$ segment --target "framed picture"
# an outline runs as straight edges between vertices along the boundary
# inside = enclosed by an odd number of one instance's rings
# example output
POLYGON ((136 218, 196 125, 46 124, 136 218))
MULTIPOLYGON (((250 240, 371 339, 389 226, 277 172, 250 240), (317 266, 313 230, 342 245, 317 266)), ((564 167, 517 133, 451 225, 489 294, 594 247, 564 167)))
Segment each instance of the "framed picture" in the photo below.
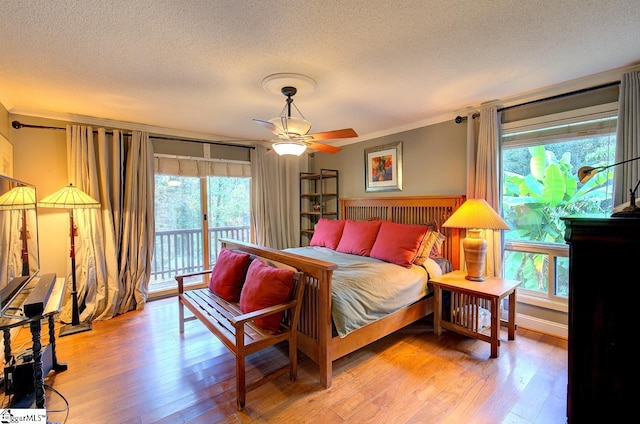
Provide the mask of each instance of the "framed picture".
POLYGON ((402 141, 397 142, 372 148, 365 149, 365 192, 394 191, 402 191, 402 141))

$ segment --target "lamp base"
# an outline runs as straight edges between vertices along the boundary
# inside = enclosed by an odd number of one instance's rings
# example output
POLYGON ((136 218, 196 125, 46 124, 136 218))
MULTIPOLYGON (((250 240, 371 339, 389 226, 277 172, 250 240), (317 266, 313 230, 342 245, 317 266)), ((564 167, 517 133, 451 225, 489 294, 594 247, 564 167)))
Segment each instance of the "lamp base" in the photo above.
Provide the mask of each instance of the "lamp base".
POLYGON ((640 208, 634 205, 630 205, 619 211, 612 214, 611 216, 614 217, 633 217, 640 218, 640 208))
POLYGON ((82 332, 89 331, 92 329, 90 323, 81 323, 77 325, 64 325, 60 327, 58 337, 62 337, 82 332))
POLYGON ((480 237, 480 230, 472 229, 467 229, 467 237, 463 239, 463 248, 465 256, 465 261, 467 274, 464 278, 471 281, 484 281, 484 266, 486 254, 487 243, 485 239, 480 237))
POLYGON ((465 279, 472 281, 482 282, 486 279, 484 277, 480 276, 475 276, 467 275, 466 274, 465 279))
POLYGON ((611 216, 614 217, 640 217, 640 209, 636 205, 636 192, 640 183, 640 179, 634 188, 629 190, 630 194, 630 198, 629 205, 618 211, 613 213, 611 216))

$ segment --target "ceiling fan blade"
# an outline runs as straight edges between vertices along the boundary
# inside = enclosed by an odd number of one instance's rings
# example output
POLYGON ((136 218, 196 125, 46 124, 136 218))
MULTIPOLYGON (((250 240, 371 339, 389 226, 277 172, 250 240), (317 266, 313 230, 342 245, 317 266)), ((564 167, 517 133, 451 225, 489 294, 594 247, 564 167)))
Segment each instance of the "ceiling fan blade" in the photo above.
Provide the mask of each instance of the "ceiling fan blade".
POLYGON ((313 140, 326 140, 343 138, 347 138, 358 137, 358 134, 352 128, 343 129, 310 134, 306 135, 313 138, 313 140))
POLYGON ((317 143, 309 140, 305 140, 304 142, 309 148, 322 152, 326 153, 333 154, 340 152, 342 149, 339 147, 329 145, 320 143, 317 143))
POLYGON ((253 119, 253 121, 264 127, 268 130, 272 132, 273 134, 278 135, 282 134, 281 130, 274 124, 270 122, 257 119, 253 119))

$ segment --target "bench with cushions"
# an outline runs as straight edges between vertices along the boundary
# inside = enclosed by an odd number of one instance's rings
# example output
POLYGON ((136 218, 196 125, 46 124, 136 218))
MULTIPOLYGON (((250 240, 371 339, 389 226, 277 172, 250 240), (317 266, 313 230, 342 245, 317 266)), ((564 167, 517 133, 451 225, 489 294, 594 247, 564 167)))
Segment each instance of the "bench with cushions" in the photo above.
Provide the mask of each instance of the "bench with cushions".
POLYGON ((175 276, 178 283, 179 317, 180 333, 184 333, 184 322, 199 319, 236 357, 236 398, 238 411, 245 407, 246 393, 289 371, 290 380, 295 380, 297 375, 297 345, 296 330, 304 288, 301 282, 302 273, 284 265, 245 253, 222 249, 213 269, 175 276), (284 341, 288 341, 289 363, 282 367, 247 385, 245 368, 246 356, 284 341), (185 286, 185 278, 211 274, 208 287, 190 289, 185 286), (194 315, 185 316, 185 308, 194 315))

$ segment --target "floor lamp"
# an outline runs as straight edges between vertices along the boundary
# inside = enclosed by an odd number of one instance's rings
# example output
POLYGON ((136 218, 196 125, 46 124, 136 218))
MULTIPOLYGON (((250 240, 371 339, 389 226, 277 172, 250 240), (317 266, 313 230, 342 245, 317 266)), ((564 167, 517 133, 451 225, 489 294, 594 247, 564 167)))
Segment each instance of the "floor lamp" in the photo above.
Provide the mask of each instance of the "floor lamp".
POLYGON ((0 210, 12 210, 21 211, 22 215, 21 232, 22 250, 21 254, 22 262, 21 276, 25 276, 29 275, 29 264, 28 241, 29 236, 27 226, 27 218, 26 213, 27 209, 36 209, 35 188, 27 186, 17 186, 0 196, 0 210))
POLYGON ((72 321, 70 325, 65 325, 60 328, 59 337, 65 336, 77 333, 91 330, 91 323, 80 323, 76 275, 75 252, 75 243, 74 239, 77 234, 77 230, 74 223, 74 217, 73 213, 74 209, 100 208, 100 203, 90 196, 71 184, 42 199, 38 204, 40 207, 47 208, 68 209, 70 222, 70 251, 71 265, 72 287, 72 321))

